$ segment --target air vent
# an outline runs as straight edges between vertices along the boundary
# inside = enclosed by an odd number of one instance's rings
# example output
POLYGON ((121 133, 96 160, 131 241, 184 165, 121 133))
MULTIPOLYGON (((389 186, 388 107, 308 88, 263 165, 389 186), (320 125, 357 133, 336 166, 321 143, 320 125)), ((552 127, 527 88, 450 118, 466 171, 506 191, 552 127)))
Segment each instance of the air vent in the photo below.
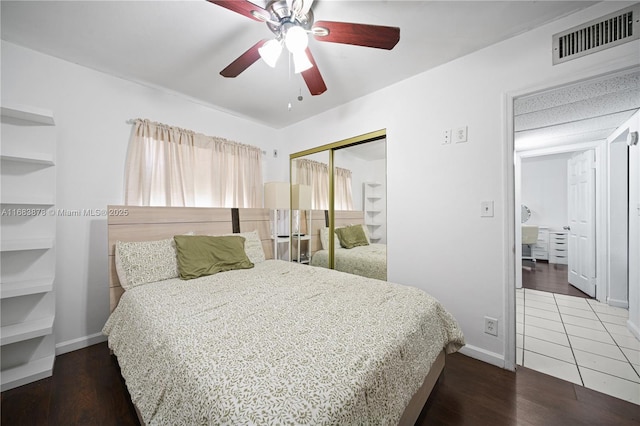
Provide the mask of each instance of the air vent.
POLYGON ((553 35, 553 65, 558 64, 640 38, 640 3, 628 8, 572 28, 557 34, 553 35))

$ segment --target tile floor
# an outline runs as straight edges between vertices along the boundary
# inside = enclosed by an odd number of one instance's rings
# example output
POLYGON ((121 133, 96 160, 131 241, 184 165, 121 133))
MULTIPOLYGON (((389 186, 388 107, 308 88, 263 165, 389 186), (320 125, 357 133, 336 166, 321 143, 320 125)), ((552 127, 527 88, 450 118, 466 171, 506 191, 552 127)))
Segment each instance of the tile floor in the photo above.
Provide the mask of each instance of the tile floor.
POLYGON ((528 289, 518 289, 516 293, 517 341, 516 359, 518 364, 633 403, 640 405, 640 343, 625 326, 628 316, 627 310, 606 305, 595 300, 557 294, 528 289))

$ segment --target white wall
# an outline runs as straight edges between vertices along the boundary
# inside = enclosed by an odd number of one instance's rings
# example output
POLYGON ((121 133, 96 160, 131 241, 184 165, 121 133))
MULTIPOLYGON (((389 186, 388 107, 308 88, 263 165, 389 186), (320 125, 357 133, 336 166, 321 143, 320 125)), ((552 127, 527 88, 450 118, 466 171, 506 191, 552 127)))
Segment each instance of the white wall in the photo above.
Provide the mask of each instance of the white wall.
POLYGON ((532 213, 531 217, 527 224, 531 225, 548 226, 555 229, 559 229, 568 224, 567 201, 567 162, 571 154, 558 154, 546 156, 523 158, 521 165, 521 203, 528 206, 532 213))
MULTIPOLYGON (((278 131, 241 119, 164 91, 129 82, 2 41, 2 102, 28 105, 52 110, 55 116, 57 136, 57 209, 103 209, 109 204, 123 204, 123 177, 126 152, 132 126, 127 120, 141 117, 261 147, 269 153, 275 148, 282 151, 278 131)), ((109 312, 106 217, 57 217, 57 270, 55 286, 57 303, 55 329, 58 352, 72 350, 101 339, 101 331, 109 312)), ((279 159, 286 166, 280 166, 269 154, 264 162, 265 180, 288 180, 288 157, 280 154, 279 159)))
POLYGON ((291 150, 298 151, 382 128, 387 129, 387 202, 388 276, 391 281, 417 286, 434 295, 456 316, 466 336, 468 354, 502 366, 508 349, 505 330, 508 308, 515 301, 506 299, 515 281, 509 275, 509 254, 513 248, 507 246, 508 232, 514 225, 506 214, 509 199, 507 170, 512 164, 512 156, 507 145, 506 99, 509 94, 522 94, 624 68, 640 62, 640 42, 636 41, 556 66, 551 61, 551 34, 620 9, 630 3, 602 2, 586 10, 431 70, 285 129, 285 139, 298 142, 300 133, 307 136, 291 150), (468 125, 468 143, 441 145, 442 130, 468 125), (484 315, 499 319, 499 332, 496 338, 483 332, 484 315), (485 200, 495 201, 495 217, 480 218, 480 203, 485 200))
MULTIPOLYGON (((629 148, 629 271, 628 275, 629 281, 629 288, 628 292, 629 302, 629 319, 627 325, 630 331, 640 340, 640 143, 629 148)), ((636 113, 629 122, 628 132, 640 132, 640 114, 636 113)))
POLYGON ((627 132, 621 140, 617 140, 609 145, 609 259, 608 271, 609 275, 609 287, 607 302, 612 305, 628 309, 628 254, 629 232, 628 224, 629 214, 629 200, 628 147, 625 141, 627 132))

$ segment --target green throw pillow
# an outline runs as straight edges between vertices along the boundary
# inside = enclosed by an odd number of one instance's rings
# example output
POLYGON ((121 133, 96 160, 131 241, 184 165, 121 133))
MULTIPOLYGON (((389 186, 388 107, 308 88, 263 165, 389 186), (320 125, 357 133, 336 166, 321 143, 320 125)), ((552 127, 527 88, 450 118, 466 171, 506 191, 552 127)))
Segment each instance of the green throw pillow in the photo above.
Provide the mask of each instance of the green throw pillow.
POLYGON ((336 229, 335 232, 340 242, 341 246, 348 249, 359 246, 364 246, 369 245, 365 234, 361 225, 354 225, 336 229))
POLYGON ((187 280, 230 270, 251 268, 255 265, 248 258, 244 249, 245 237, 235 236, 204 236, 200 235, 190 236, 173 236, 176 244, 178 267, 181 279, 187 280))

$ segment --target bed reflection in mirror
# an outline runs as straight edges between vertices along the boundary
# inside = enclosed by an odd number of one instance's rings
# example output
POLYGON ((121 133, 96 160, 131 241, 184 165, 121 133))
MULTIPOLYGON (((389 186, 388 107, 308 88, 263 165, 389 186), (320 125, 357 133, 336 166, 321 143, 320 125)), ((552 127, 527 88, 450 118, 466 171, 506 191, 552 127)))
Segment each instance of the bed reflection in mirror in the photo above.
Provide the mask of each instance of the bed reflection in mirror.
POLYGON ((386 254, 386 141, 384 137, 343 147, 331 147, 329 150, 293 158, 291 162, 291 173, 293 188, 297 184, 310 185, 312 194, 312 210, 296 212, 294 205, 293 218, 297 216, 304 225, 299 229, 311 230, 308 255, 311 266, 330 267, 333 255, 333 269, 382 280, 387 280, 386 254), (334 234, 330 235, 330 221, 333 217, 334 234), (330 168, 333 168, 333 179, 330 179, 330 168), (329 203, 331 196, 334 203, 329 203), (331 154, 333 159, 329 161, 331 154))

